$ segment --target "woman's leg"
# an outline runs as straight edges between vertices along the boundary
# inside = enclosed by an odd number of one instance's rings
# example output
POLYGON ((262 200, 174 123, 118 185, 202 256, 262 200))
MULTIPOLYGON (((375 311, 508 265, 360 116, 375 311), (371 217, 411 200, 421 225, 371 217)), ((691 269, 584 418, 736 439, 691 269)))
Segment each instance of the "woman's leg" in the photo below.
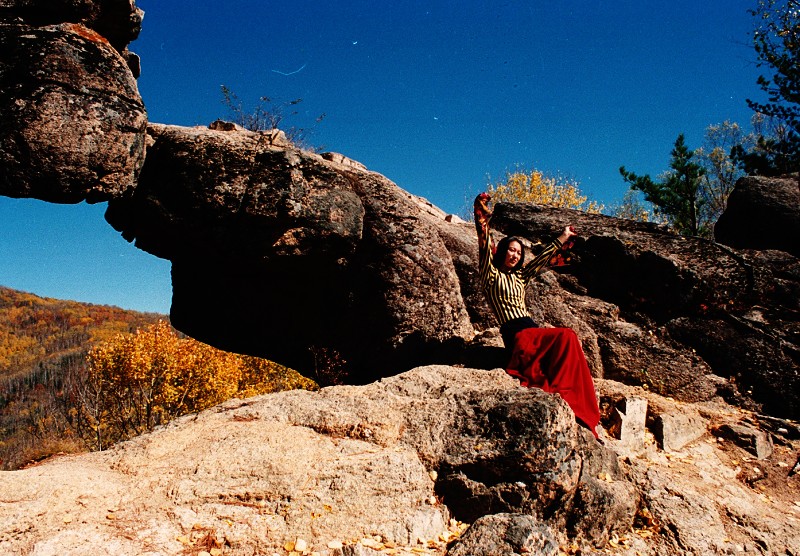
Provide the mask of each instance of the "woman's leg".
POLYGON ((593 380, 579 340, 574 332, 567 328, 540 328, 522 330, 516 335, 514 351, 507 370, 511 374, 519 378, 523 386, 535 386, 549 392, 556 392, 566 401, 580 421, 596 435, 595 429, 600 417, 593 380))

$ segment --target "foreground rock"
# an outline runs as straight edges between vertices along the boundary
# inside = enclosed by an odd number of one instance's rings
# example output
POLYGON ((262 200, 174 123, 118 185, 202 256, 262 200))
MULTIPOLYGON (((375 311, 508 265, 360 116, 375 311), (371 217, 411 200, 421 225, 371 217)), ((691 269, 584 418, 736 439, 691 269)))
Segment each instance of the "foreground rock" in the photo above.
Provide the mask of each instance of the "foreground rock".
MULTIPOLYGON (((608 550, 630 555, 754 553, 758 546, 768 554, 797 553, 800 506, 793 505, 800 488, 787 463, 800 445, 786 436, 771 458, 754 463, 737 445, 705 435, 670 453, 663 452, 648 432, 637 453, 617 439, 605 437, 606 448, 576 426, 569 410, 559 397, 518 387, 504 372, 425 366, 371 385, 330 387, 319 392, 295 391, 229 402, 103 452, 60 457, 24 470, 0 473, 0 539, 6 554, 69 555, 177 554, 216 550, 229 555, 309 553, 332 556, 352 554, 471 554, 512 553, 608 550)), ((620 397, 642 397, 658 415, 689 408, 635 387, 598 381, 604 404, 620 397)), ((708 427, 740 423, 747 416, 717 403, 694 406, 708 427)))
MULTIPOLYGON (((129 554, 142 552, 172 554, 181 549, 181 542, 198 530, 211 534, 231 554, 270 553, 299 538, 309 543, 309 549, 326 553, 327 544, 377 536, 383 542, 410 546, 445 535, 452 515, 467 514, 477 517, 497 509, 537 516, 555 527, 578 520, 592 505, 573 500, 582 481, 580 446, 588 453, 605 450, 594 441, 577 434, 573 416, 562 399, 536 390, 521 389, 504 373, 428 366, 365 387, 334 387, 317 393, 295 391, 243 401, 236 400, 195 417, 183 418, 156 432, 117 446, 108 452, 61 458, 29 469, 0 475, 1 523, 0 539, 8 550, 44 554, 129 554), (481 511, 472 506, 471 500, 479 500, 481 511)), ((627 501, 631 511, 608 525, 610 531, 631 527, 634 503, 627 501)), ((622 494, 632 500, 633 488, 622 494)))
POLYGON ((109 1, 95 3, 3 2, 0 14, 0 119, 3 123, 0 133, 0 194, 13 197, 30 197, 52 202, 66 203, 106 201, 134 187, 144 160, 146 112, 127 58, 108 41, 113 38, 121 50, 138 33, 137 14, 141 24, 141 14, 130 1, 109 1), (115 36, 106 38, 101 31, 115 36))

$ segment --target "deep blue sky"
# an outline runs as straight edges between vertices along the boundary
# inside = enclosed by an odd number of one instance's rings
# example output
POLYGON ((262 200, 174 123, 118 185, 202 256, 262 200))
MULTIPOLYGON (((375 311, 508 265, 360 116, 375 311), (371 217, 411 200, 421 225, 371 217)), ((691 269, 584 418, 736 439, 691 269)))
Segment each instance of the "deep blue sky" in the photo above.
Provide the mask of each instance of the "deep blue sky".
MULTIPOLYGON (((759 74, 749 36, 754 23, 747 11, 756 0, 591 1, 587 0, 477 2, 473 0, 384 2, 344 0, 340 2, 248 0, 217 2, 137 0, 145 15, 142 33, 130 48, 143 59, 139 87, 152 122, 199 126, 229 115, 221 101, 220 84, 228 85, 250 109, 265 95, 280 100, 302 99, 297 116, 286 120, 287 126, 312 127, 318 115, 325 113, 310 142, 351 157, 449 212, 461 212, 472 196, 518 165, 573 177, 590 198, 613 205, 628 189, 617 172, 620 164, 637 173, 659 174, 667 168, 670 150, 678 134, 684 133, 690 148, 699 147, 706 127, 729 119, 747 125, 751 114, 744 99, 762 97, 755 80, 759 74)), ((103 221, 104 205, 57 205, 0 197, 0 284, 50 297, 115 305, 131 309, 168 312, 171 294, 169 263, 136 250, 103 221)))

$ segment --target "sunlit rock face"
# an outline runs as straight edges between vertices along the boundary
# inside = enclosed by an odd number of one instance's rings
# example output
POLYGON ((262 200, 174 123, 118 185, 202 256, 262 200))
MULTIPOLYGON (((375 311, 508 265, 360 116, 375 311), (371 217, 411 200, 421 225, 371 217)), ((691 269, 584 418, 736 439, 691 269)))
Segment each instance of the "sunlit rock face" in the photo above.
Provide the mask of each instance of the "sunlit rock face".
POLYGON ((47 555, 176 554, 207 548, 234 556, 286 553, 288 544, 322 554, 417 553, 460 555, 559 554, 559 546, 580 546, 583 553, 597 554, 615 544, 645 554, 799 554, 800 546, 793 507, 797 491, 792 470, 799 445, 796 424, 738 411, 724 403, 687 404, 611 380, 596 381, 603 402, 639 401, 647 407, 638 439, 603 435, 602 445, 586 430, 577 426, 568 405, 557 395, 521 387, 505 372, 436 365, 421 367, 367 385, 329 387, 316 392, 297 390, 226 402, 202 412, 181 417, 163 427, 100 452, 58 456, 17 471, 0 473, 0 536, 6 553, 47 555), (752 460, 756 454, 736 444, 754 434, 773 435, 782 445, 767 459, 752 460), (673 443, 682 431, 658 431, 658 423, 690 414, 699 436, 678 446, 673 443))
POLYGON ((130 67, 138 65, 135 56, 127 51, 127 43, 137 37, 141 22, 141 13, 132 2, 42 2, 4 1, 0 7, 0 122, 0 194, 15 197, 29 197, 57 203, 93 202, 104 201, 124 193, 134 186, 144 160, 146 112, 130 67))

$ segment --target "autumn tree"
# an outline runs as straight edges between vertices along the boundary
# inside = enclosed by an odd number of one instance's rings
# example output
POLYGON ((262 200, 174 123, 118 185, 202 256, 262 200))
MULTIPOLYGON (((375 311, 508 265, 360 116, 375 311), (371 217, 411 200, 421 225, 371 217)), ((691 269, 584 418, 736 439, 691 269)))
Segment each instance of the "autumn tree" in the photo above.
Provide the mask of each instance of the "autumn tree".
POLYGON ((86 354, 92 346, 122 333, 129 333, 144 325, 155 322, 164 316, 132 312, 113 307, 46 298, 0 286, 0 469, 14 469, 58 452, 78 452, 87 450, 85 442, 76 430, 76 400, 72 394, 86 378, 86 354))
POLYGON ((578 182, 572 181, 562 177, 547 176, 540 171, 535 170, 508 172, 505 179, 494 184, 490 183, 487 189, 494 202, 507 202, 532 203, 564 208, 581 210, 592 213, 600 213, 602 206, 593 201, 587 203, 587 197, 581 193, 578 182))
POLYGON ((800 170, 800 0, 758 0, 756 8, 749 10, 755 21, 753 41, 758 60, 757 65, 773 75, 759 75, 757 82, 767 96, 767 102, 747 101, 748 105, 757 112, 780 123, 777 133, 758 136, 755 149, 747 150, 738 146, 731 154, 748 174, 779 175, 800 170))
POLYGON ((653 204, 659 214, 663 215, 677 232, 684 235, 697 235, 709 233, 710 226, 702 218, 702 208, 704 201, 701 195, 701 183, 706 171, 696 162, 692 160, 694 155, 686 145, 683 134, 677 138, 671 154, 670 169, 659 179, 654 181, 649 175, 640 176, 627 170, 623 165, 619 170, 624 180, 635 190, 641 191, 647 201, 653 204))
POLYGON ((161 321, 134 334, 119 336, 91 350, 88 355, 89 373, 76 397, 80 400, 79 431, 95 449, 103 449, 114 443, 148 431, 181 415, 203 410, 235 396, 249 396, 291 388, 313 389, 317 385, 293 371, 266 360, 225 352, 191 338, 181 337, 167 322, 161 321))
POLYGON ((301 389, 317 389, 317 384, 293 370, 269 360, 252 356, 238 356, 241 363, 241 372, 236 393, 236 397, 245 398, 279 391, 301 389))

